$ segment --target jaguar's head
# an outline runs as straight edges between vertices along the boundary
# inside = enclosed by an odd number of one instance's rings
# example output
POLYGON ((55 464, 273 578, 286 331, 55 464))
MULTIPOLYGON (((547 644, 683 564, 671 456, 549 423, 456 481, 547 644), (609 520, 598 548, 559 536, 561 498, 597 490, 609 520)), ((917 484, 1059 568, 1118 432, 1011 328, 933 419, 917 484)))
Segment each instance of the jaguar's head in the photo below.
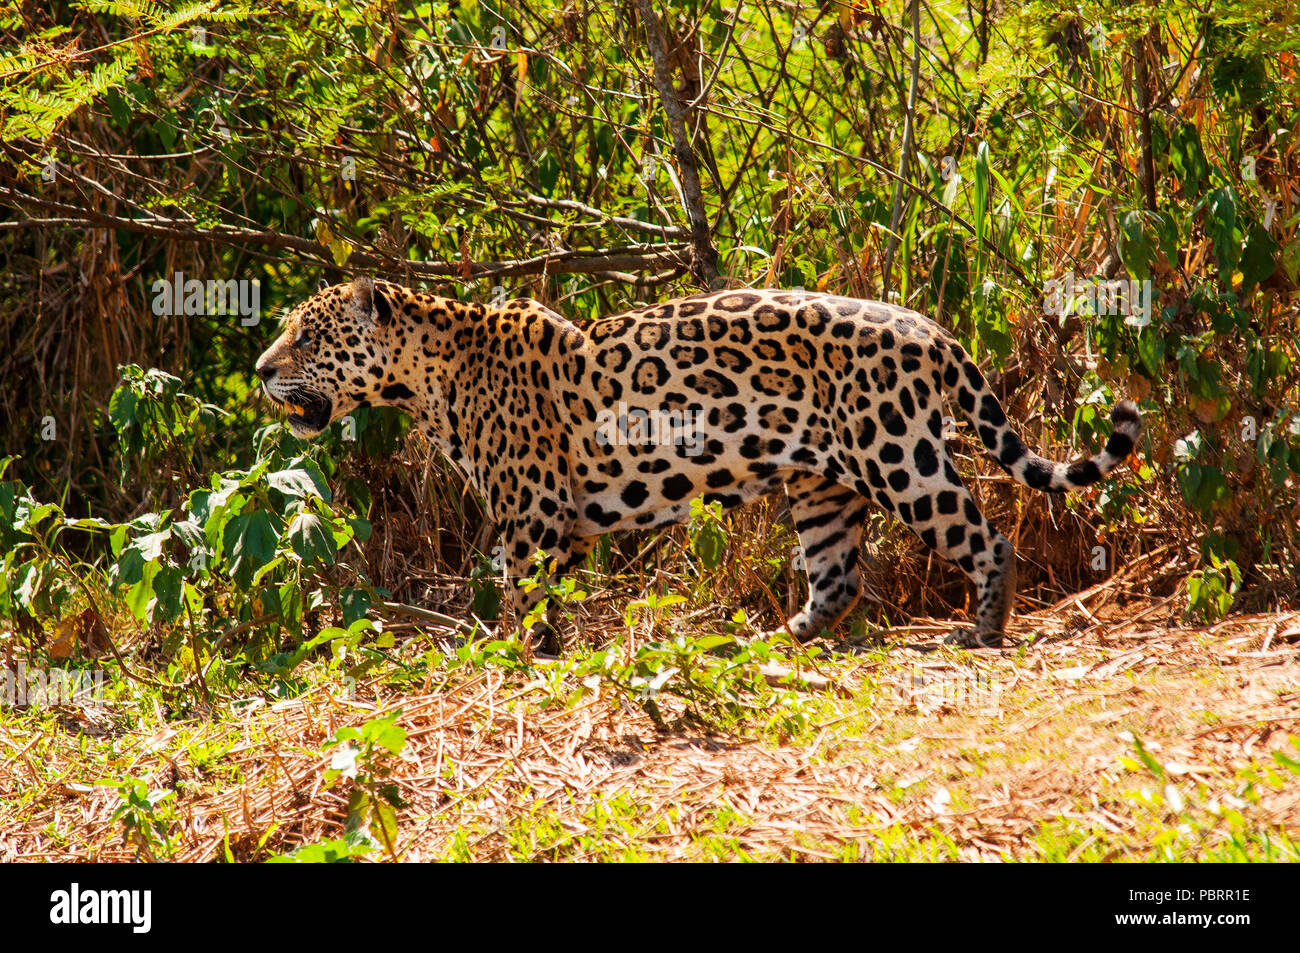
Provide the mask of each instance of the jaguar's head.
POLYGON ((386 330, 392 319, 392 304, 401 290, 398 286, 363 278, 324 289, 293 309, 285 318, 281 335, 259 358, 255 367, 267 397, 288 411, 288 424, 294 435, 301 438, 317 435, 331 422, 357 407, 381 403, 380 395, 386 380, 389 352, 386 330))

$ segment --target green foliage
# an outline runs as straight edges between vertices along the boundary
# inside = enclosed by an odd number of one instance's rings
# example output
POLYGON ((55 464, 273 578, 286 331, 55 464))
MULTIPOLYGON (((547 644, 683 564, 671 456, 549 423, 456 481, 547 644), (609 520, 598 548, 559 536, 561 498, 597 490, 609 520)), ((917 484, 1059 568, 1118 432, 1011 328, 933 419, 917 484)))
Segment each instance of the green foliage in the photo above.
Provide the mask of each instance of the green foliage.
POLYGON ((113 813, 112 820, 121 823, 125 840, 133 844, 146 859, 153 861, 170 857, 175 848, 171 832, 175 819, 173 790, 150 789, 146 780, 138 777, 127 777, 119 779, 99 781, 100 785, 117 789, 121 802, 113 813))
POLYGON ((469 583, 472 594, 470 612, 475 616, 486 621, 498 619, 501 603, 501 594, 496 583, 502 572, 494 569, 491 560, 484 558, 479 560, 471 572, 469 583))
POLYGON ((1231 608, 1242 583, 1241 571, 1235 562, 1229 559, 1222 559, 1216 554, 1210 553, 1211 565, 1194 571, 1186 580, 1187 609, 1188 615, 1209 623, 1223 618, 1231 608))
MULTIPOLYGON (((732 283, 787 285, 874 298, 888 287, 904 305, 933 310, 990 369, 1038 367, 1042 284, 1065 273, 1152 281, 1157 297, 1149 325, 1081 306, 1047 350, 1101 356, 1116 373, 1073 380, 1017 375, 1022 402, 1038 407, 1045 395, 1034 387, 1084 388, 1102 404, 1135 391, 1143 398, 1153 449, 1195 429, 1206 435, 1204 454, 1192 461, 1153 460, 1151 488, 1178 487, 1200 530, 1241 538, 1283 507, 1300 458, 1294 433, 1274 431, 1261 469, 1243 466, 1244 445, 1227 437, 1245 415, 1264 423, 1300 401, 1293 286, 1300 274, 1298 223, 1274 200, 1289 189, 1287 109, 1300 87, 1294 63, 1296 14, 1250 0, 1090 6, 1071 11, 1046 2, 934 18, 926 58, 901 220, 890 221, 902 102, 896 43, 857 8, 826 17, 765 0, 738 11, 701 3, 665 11, 667 30, 690 47, 681 62, 709 63, 708 77, 680 77, 709 107, 696 132, 712 239, 732 283), (1150 144, 1134 111, 1135 50, 1178 67, 1151 70, 1150 144), (1135 174, 1151 152, 1154 203, 1135 174), (880 274, 891 238, 901 242, 886 283, 880 274)), ((575 249, 681 242, 687 233, 663 111, 643 98, 649 61, 634 14, 554 3, 522 9, 434 2, 396 11, 365 5, 126 2, 63 3, 0 58, 4 139, 16 152, 18 188, 35 199, 77 202, 90 176, 133 216, 176 219, 200 235, 196 269, 263 281, 267 311, 302 298, 322 273, 337 280, 360 250, 401 280, 462 263, 438 291, 476 299, 528 291, 581 319, 695 287, 687 274, 646 287, 586 273, 478 280, 472 263, 534 258, 540 246, 575 249), (256 262, 217 237, 232 225, 264 231, 256 262), (53 55, 69 34, 87 28, 106 42, 76 56, 53 55), (140 158, 107 170, 88 165, 92 153, 140 158), (281 248, 274 235, 315 238, 316 248, 281 248)), ((59 463, 60 442, 20 444, 22 480, 42 499, 58 499, 63 478, 77 497, 69 511, 123 520, 142 496, 155 511, 178 502, 167 494, 217 470, 247 471, 256 460, 247 438, 260 414, 248 373, 272 322, 237 330, 227 316, 201 314, 166 327, 148 313, 124 335, 144 339, 121 360, 128 378, 108 406, 131 478, 123 488, 59 463), (129 363, 159 335, 167 373, 129 363), (196 395, 193 406, 174 400, 177 377, 196 395), (229 414, 218 429, 207 415, 219 407, 229 414)), ((147 300, 136 288, 182 259, 170 235, 108 231, 130 283, 97 317, 104 327, 147 300)), ((391 453, 409 425, 399 414, 367 408, 356 412, 356 441, 325 437, 330 455, 391 453)), ((691 547, 707 571, 722 564, 717 528, 698 516, 691 547)), ((1055 435, 1098 445, 1106 438, 1105 415, 1083 413, 1055 435)), ((326 562, 324 532, 301 524, 299 552, 326 562)), ((339 491, 364 511, 371 490, 352 474, 339 491)), ((255 556, 270 538, 266 522, 249 514, 247 528, 255 556)), ((104 379, 68 387, 102 410, 104 379)), ((475 610, 495 616, 491 586, 478 576, 475 610)), ((49 253, 65 263, 86 260, 75 239, 49 253)), ((1248 581, 1261 549, 1242 539, 1241 564, 1248 581)), ((67 447, 64 462, 93 457, 84 442, 67 447)), ((102 333, 89 351, 121 353, 102 333)), ((34 260, 14 243, 15 262, 34 260)), ((51 354, 42 381, 61 361, 51 354)))
POLYGON ((658 701, 665 695, 684 703, 683 719, 721 731, 755 719, 789 734, 803 724, 805 716, 794 693, 769 687, 759 669, 772 657, 772 645, 759 639, 742 642, 732 635, 706 635, 670 634, 663 639, 639 645, 630 655, 622 643, 586 653, 557 668, 549 676, 556 689, 556 700, 571 706, 593 692, 610 692, 641 708, 663 729, 669 728, 658 701))
POLYGON ((625 624, 630 628, 643 620, 648 622, 652 630, 665 620, 667 614, 665 610, 675 605, 684 604, 688 601, 685 597, 675 594, 663 594, 649 593, 642 599, 629 602, 624 615, 625 624))
MULTIPOLYGON (((193 676, 210 663, 194 654, 226 640, 218 630, 263 632, 264 640, 251 659, 262 670, 282 680, 315 648, 340 639, 355 648, 371 626, 365 615, 376 591, 351 560, 350 550, 369 536, 370 524, 335 506, 326 475, 312 457, 302 453, 287 458, 277 444, 262 441, 266 454, 249 468, 216 473, 187 495, 179 506, 146 512, 125 523, 67 516, 59 504, 36 502, 28 488, 15 481, 0 482, 0 530, 6 550, 0 560, 0 616, 38 626, 55 621, 81 599, 94 603, 111 596, 140 623, 161 626, 178 636, 171 648, 190 647, 175 665, 176 677, 193 676), (330 626, 312 638, 305 631, 309 617, 328 606, 340 606, 345 629, 330 626), (282 629, 300 641, 295 649, 280 652, 275 635, 282 629)), ((113 416, 123 440, 123 453, 138 461, 170 452, 207 411, 168 375, 126 367, 124 383, 114 396, 113 416)))
MULTIPOLYGON (((346 826, 347 836, 355 837, 367 831, 390 857, 398 860, 396 809, 403 806, 398 787, 389 778, 392 772, 392 759, 401 755, 406 742, 406 731, 395 722, 400 713, 399 709, 388 715, 373 719, 356 728, 350 726, 339 729, 325 745, 325 749, 333 751, 324 778, 327 787, 343 781, 351 782, 346 826)), ((338 855, 338 850, 330 848, 323 853, 338 855)), ((352 845, 359 846, 360 842, 353 839, 352 845)))
POLYGON ((349 834, 344 838, 303 845, 290 853, 277 855, 269 859, 267 863, 353 863, 356 859, 374 851, 375 848, 365 841, 363 835, 349 834))
MULTIPOLYGON (((1247 815, 1261 802, 1261 791, 1283 792, 1297 783, 1300 764, 1285 748, 1270 753, 1272 763, 1255 763, 1237 773, 1229 790, 1216 790, 1200 780, 1189 781, 1154 757, 1136 735, 1130 741, 1138 758, 1120 757, 1120 764, 1140 781, 1151 781, 1123 794, 1144 823, 1143 846, 1153 852, 1156 858, 1168 862, 1203 860, 1222 862, 1260 861, 1293 862, 1300 860, 1300 846, 1285 828, 1274 831, 1263 829, 1247 815)), ((1300 737, 1289 738, 1290 747, 1300 753, 1300 737)))
POLYGON ((721 564, 725 555, 728 541, 728 529, 723 517, 722 505, 716 502, 705 504, 702 498, 692 499, 688 529, 692 552, 699 558, 704 570, 716 570, 721 564))
POLYGON ((122 379, 109 401, 109 417, 118 438, 122 476, 126 476, 128 465, 135 460, 147 465, 153 464, 165 455, 193 447, 202 434, 213 427, 219 416, 229 416, 225 411, 182 392, 180 379, 157 369, 143 370, 135 365, 124 365, 118 369, 122 379))

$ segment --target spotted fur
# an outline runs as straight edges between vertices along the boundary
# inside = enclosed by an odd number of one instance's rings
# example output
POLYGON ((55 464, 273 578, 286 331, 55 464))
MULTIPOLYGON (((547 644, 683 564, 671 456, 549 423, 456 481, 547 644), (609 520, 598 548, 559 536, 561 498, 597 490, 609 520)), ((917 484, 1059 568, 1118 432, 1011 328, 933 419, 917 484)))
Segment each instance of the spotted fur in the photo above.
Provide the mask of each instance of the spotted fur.
MULTIPOLYGON (((256 364, 267 395, 290 409, 289 426, 299 436, 311 436, 356 406, 391 405, 402 408, 480 492, 504 535, 508 574, 526 577, 538 549, 557 561, 560 573, 578 566, 602 532, 659 527, 684 521, 696 496, 728 508, 784 487, 810 583, 807 603, 783 628, 803 640, 831 628, 850 611, 862 591, 857 566, 864 517, 872 500, 912 529, 928 547, 957 564, 975 584, 978 599, 973 629, 959 634, 962 644, 999 644, 1016 593, 1013 545, 983 517, 945 451, 942 400, 962 409, 992 457, 1015 479, 1031 488, 1059 492, 1096 483, 1131 452, 1142 429, 1137 407, 1124 400, 1112 412, 1113 433, 1102 453, 1067 464, 1048 461, 1029 450, 1013 429, 979 369, 949 332, 915 311, 878 302, 799 292, 742 290, 698 295, 577 325, 533 301, 518 299, 494 307, 439 298, 387 283, 361 279, 324 290, 291 311, 282 334, 256 364), (677 430, 662 426, 655 441, 641 431, 647 415, 684 422, 677 430), (641 430, 621 426, 630 416, 641 430)), ((516 591, 521 616, 541 595, 516 591)))

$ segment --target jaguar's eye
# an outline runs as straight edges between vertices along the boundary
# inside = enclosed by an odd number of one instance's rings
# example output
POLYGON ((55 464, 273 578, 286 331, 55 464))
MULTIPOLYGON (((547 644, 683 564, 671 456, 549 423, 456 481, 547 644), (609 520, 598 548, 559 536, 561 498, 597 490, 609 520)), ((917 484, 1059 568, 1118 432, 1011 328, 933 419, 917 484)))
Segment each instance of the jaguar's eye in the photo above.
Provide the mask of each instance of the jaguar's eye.
POLYGON ((309 334, 304 330, 299 332, 293 343, 294 347, 299 348, 304 347, 309 344, 311 339, 309 334))

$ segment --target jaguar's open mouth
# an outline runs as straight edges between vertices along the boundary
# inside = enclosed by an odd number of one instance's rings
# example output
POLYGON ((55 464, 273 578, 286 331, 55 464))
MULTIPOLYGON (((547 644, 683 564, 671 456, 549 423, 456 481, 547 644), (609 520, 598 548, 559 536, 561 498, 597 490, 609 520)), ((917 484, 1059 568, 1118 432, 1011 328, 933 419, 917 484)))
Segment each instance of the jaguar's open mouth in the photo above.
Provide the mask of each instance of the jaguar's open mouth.
POLYGON ((317 433, 325 429, 331 420, 333 403, 330 399, 313 395, 296 393, 283 400, 275 401, 288 412, 288 422, 292 431, 298 436, 317 433))

